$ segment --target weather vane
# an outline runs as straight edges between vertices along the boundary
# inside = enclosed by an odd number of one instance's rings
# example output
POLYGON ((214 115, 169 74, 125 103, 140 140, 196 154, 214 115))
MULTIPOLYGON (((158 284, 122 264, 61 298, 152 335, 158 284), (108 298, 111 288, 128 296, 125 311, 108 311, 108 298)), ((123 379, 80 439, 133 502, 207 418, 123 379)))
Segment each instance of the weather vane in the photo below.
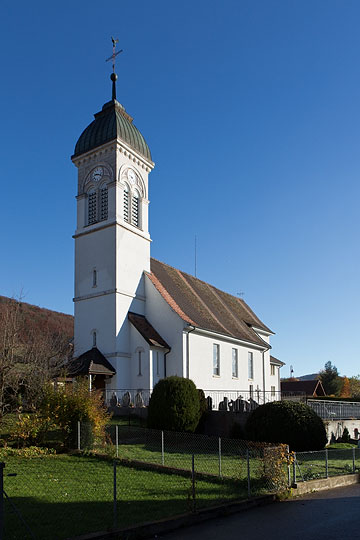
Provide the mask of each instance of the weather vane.
POLYGON ((113 72, 110 77, 112 81, 112 99, 115 100, 116 98, 116 84, 117 76, 115 72, 115 60, 116 56, 122 52, 124 51, 122 49, 117 52, 116 51, 116 44, 117 44, 119 40, 112 37, 111 38, 113 46, 113 52, 111 56, 107 59, 106 58, 106 62, 112 60, 112 64, 113 72))

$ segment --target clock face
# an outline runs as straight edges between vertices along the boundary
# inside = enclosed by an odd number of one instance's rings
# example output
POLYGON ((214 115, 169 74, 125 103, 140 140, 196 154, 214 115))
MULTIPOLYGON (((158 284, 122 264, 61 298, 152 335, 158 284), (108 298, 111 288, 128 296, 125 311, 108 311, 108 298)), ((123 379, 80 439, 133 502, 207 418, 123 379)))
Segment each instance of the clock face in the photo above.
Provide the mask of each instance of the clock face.
POLYGON ((131 169, 129 169, 128 172, 128 178, 131 184, 135 184, 136 178, 136 176, 133 170, 131 169))
POLYGON ((96 167, 92 174, 92 176, 93 180, 98 181, 100 180, 103 175, 103 169, 100 167, 96 167))

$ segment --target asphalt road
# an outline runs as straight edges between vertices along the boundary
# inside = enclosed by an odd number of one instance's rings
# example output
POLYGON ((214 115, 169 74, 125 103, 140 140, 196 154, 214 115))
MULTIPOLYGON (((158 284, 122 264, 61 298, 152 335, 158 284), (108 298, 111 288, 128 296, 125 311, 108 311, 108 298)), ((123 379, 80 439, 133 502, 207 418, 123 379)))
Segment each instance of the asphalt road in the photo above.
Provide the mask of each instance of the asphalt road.
POLYGON ((285 539, 290 540, 355 540, 360 539, 360 484, 308 494, 299 498, 252 509, 247 511, 223 518, 216 519, 197 525, 179 530, 160 537, 164 540, 216 540, 220 539, 233 540, 281 540, 285 539))

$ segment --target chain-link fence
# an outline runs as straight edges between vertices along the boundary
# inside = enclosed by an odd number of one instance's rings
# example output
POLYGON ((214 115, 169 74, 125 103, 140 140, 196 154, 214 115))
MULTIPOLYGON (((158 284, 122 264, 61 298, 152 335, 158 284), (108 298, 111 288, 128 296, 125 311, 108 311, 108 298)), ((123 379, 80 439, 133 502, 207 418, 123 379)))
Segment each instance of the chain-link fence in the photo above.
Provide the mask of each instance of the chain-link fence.
MULTIPOLYGON (((284 447, 182 433, 166 432, 125 427, 112 426, 108 434, 107 446, 95 446, 95 453, 55 454, 32 455, 30 449, 24 449, 23 453, 7 450, 0 451, 0 460, 6 463, 3 471, 5 524, 4 535, 0 539, 62 539, 91 532, 125 527, 164 518, 266 493, 273 493, 287 486, 288 478, 284 447)), ((79 424, 76 441, 81 451, 88 441, 86 426, 79 424)))
POLYGON ((292 483, 324 478, 358 472, 360 468, 360 448, 353 447, 348 449, 327 449, 319 451, 307 452, 295 452, 294 459, 292 466, 292 483))

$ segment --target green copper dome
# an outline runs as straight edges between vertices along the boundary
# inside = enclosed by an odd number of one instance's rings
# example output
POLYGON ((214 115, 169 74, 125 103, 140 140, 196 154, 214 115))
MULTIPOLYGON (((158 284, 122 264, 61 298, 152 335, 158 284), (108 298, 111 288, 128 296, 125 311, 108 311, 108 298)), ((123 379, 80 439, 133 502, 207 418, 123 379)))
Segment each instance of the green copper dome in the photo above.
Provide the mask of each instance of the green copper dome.
POLYGON ((124 108, 119 102, 114 99, 103 106, 102 110, 94 115, 95 119, 83 132, 77 141, 73 157, 76 157, 105 143, 119 138, 150 161, 151 155, 148 145, 140 132, 132 122, 132 117, 127 114, 124 108))

